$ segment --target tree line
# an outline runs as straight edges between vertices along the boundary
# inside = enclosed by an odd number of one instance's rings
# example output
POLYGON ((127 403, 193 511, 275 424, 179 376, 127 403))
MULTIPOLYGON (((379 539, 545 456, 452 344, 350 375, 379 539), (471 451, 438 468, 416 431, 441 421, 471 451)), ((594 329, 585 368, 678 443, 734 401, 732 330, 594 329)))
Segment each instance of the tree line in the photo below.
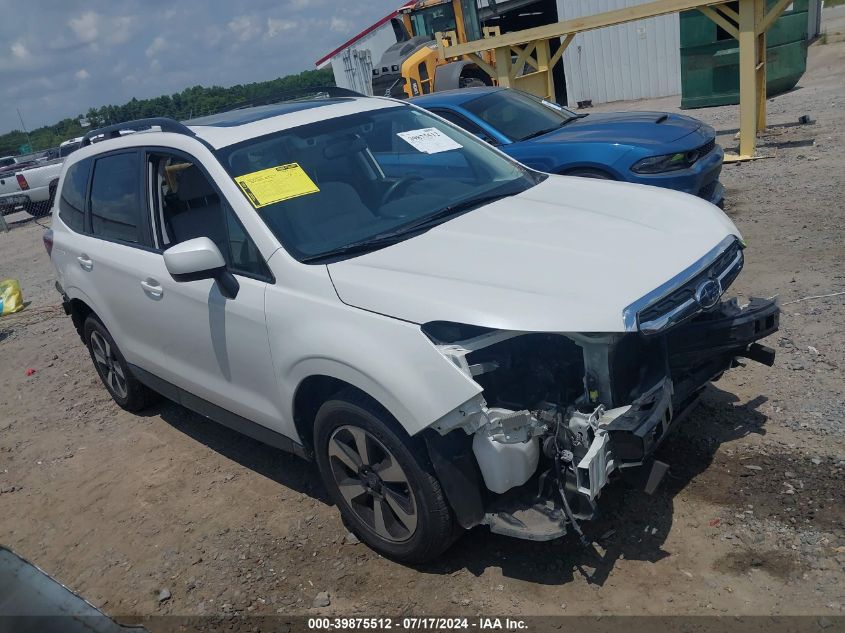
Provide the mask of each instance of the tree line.
MULTIPOLYGON (((147 99, 133 99, 121 105, 107 105, 97 108, 93 107, 76 118, 66 118, 54 124, 41 127, 28 132, 33 151, 42 151, 59 145, 62 141, 83 135, 90 130, 107 125, 143 118, 162 116, 182 120, 214 113, 245 101, 270 97, 281 92, 319 86, 335 86, 331 68, 321 70, 311 70, 267 81, 233 86, 226 88, 218 86, 207 87, 197 86, 187 88, 178 93, 147 99), (90 124, 84 128, 80 122, 83 118, 90 124)), ((20 147, 28 142, 26 134, 19 129, 0 135, 0 155, 17 154, 20 147)))

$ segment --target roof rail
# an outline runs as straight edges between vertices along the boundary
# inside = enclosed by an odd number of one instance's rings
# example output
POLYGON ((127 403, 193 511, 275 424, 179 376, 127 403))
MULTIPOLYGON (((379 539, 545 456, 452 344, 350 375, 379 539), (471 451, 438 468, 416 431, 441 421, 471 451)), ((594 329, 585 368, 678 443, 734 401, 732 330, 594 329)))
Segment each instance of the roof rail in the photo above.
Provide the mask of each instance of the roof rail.
POLYGON ((107 139, 120 137, 120 132, 126 130, 138 131, 155 127, 159 127, 162 132, 169 132, 187 135, 192 137, 197 136, 192 130, 182 123, 170 118, 164 117, 156 117, 150 118, 140 119, 112 125, 93 130, 84 135, 81 141, 81 147, 89 146, 97 136, 103 136, 107 139))
POLYGON ((367 95, 351 90, 345 88, 334 86, 313 86, 279 92, 265 97, 258 97, 233 104, 223 111, 229 111, 296 100, 306 99, 310 97, 315 98, 337 98, 366 97, 367 95))

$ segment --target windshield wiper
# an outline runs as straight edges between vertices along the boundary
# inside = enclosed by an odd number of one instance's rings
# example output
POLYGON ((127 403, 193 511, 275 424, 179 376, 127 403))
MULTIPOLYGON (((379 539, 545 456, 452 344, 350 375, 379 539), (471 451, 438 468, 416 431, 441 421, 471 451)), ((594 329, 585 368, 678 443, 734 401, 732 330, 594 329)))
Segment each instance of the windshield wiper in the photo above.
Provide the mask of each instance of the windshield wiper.
POLYGON ((328 259, 333 259, 341 256, 368 252, 400 241, 399 235, 385 234, 383 235, 378 235, 372 238, 355 242, 315 255, 303 257, 300 261, 304 263, 313 263, 328 259))
POLYGON ((559 129, 563 127, 574 120, 581 118, 588 115, 575 115, 577 116, 568 119, 555 126, 548 128, 539 130, 519 139, 520 142, 528 140, 550 133, 559 129))
POLYGON ((446 207, 413 223, 404 226, 393 232, 385 235, 390 236, 403 236, 418 230, 431 227, 441 223, 451 217, 460 214, 478 207, 522 192, 521 189, 517 191, 500 192, 493 194, 489 194, 468 199, 446 207))
POLYGON ((368 239, 355 242, 315 255, 306 257, 300 260, 305 263, 312 263, 328 259, 332 259, 342 256, 367 252, 397 243, 412 233, 429 228, 441 223, 450 217, 470 210, 479 206, 521 193, 522 189, 485 195, 462 201, 444 208, 417 221, 404 225, 396 230, 380 234, 368 239))

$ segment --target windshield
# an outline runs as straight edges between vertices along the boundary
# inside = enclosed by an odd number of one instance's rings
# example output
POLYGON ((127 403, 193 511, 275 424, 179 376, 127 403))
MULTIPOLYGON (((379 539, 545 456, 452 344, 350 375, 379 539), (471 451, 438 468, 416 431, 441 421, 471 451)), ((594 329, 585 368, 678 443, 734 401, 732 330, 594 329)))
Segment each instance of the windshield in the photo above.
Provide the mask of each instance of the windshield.
POLYGON ((416 11, 411 14, 411 19, 415 36, 427 36, 433 39, 435 34, 439 32, 443 33, 456 30, 456 20, 453 8, 450 2, 439 6, 423 9, 416 11))
POLYGON ((464 104, 463 107, 483 120, 513 141, 525 140, 554 130, 579 117, 577 114, 556 104, 545 102, 536 97, 520 91, 505 89, 493 92, 464 104))
POLYGON ((279 241, 300 261, 314 261, 353 245, 361 253, 371 240, 373 249, 384 246, 376 240, 389 234, 394 242, 406 238, 427 227, 426 221, 448 221, 451 210, 469 211, 474 200, 485 201, 521 192, 537 183, 539 176, 514 163, 471 135, 410 106, 401 105, 325 120, 253 139, 218 151, 218 158, 279 241))

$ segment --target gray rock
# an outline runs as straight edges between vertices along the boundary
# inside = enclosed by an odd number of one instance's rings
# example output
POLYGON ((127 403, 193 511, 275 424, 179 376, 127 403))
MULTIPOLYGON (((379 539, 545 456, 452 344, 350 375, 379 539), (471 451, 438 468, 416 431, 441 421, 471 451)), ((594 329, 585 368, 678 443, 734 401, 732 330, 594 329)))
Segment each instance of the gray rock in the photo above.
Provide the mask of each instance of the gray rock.
POLYGON ((172 595, 169 589, 164 588, 159 591, 157 598, 158 602, 162 603, 171 599, 172 595))
POLYGON ((352 545, 358 544, 360 542, 356 535, 349 531, 346 535, 344 540, 345 544, 352 545))
POLYGON ((811 462, 815 465, 819 465, 823 462, 822 461, 819 457, 815 457, 811 459, 811 462))
POLYGON ((312 608, 322 608, 330 606, 331 602, 330 597, 328 592, 319 592, 314 599, 312 604, 312 608))

